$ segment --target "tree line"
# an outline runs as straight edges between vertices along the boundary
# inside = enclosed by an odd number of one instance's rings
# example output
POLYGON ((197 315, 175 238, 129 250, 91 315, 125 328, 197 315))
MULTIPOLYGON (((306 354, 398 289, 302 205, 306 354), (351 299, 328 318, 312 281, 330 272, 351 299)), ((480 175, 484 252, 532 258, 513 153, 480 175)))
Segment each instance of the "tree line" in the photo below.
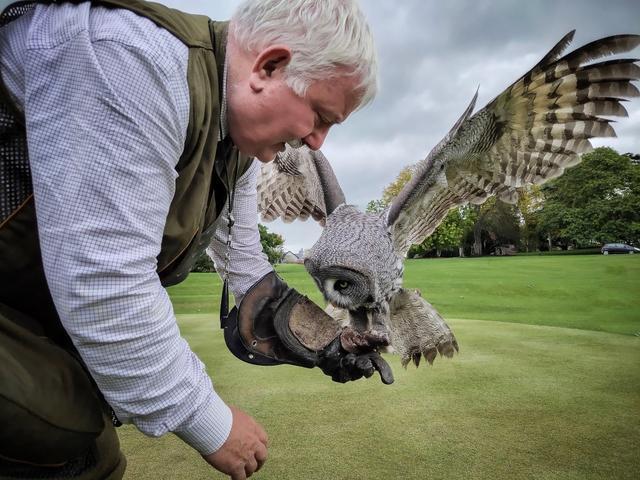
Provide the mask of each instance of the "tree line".
MULTIPOLYGON (((284 244, 284 239, 280 234, 269 232, 266 226, 260 224, 258 225, 262 249, 271 264, 277 263, 281 261, 284 254, 283 248, 284 244)), ((215 272, 215 267, 213 262, 205 251, 200 253, 191 269, 192 272, 215 272)))
MULTIPOLYGON (((509 204, 492 197, 481 205, 467 205, 450 211, 439 227, 422 243, 411 247, 408 257, 445 256, 476 256, 520 251, 533 252, 538 251, 595 248, 605 243, 619 242, 640 245, 640 155, 628 154, 621 155, 611 148, 602 147, 582 156, 582 162, 559 177, 541 186, 532 186, 518 189, 519 198, 516 204, 509 204)), ((383 191, 382 198, 370 201, 367 206, 367 212, 378 213, 384 211, 413 174, 413 167, 406 167, 383 191)))

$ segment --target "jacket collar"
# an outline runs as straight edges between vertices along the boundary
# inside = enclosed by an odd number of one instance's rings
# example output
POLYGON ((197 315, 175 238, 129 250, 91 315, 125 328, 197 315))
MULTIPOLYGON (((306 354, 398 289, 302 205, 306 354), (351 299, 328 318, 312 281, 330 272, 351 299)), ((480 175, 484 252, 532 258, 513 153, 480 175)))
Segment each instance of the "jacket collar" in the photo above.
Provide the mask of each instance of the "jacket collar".
POLYGON ((229 21, 224 22, 212 22, 212 40, 216 62, 217 70, 219 73, 219 79, 221 79, 221 87, 219 90, 220 114, 220 128, 218 141, 223 140, 228 134, 227 107, 227 63, 226 52, 229 21))

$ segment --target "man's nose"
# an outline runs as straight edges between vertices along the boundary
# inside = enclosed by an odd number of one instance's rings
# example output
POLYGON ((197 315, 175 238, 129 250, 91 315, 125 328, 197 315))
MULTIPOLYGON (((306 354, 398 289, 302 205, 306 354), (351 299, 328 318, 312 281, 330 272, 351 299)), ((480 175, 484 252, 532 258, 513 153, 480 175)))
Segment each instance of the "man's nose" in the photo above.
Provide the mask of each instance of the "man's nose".
POLYGON ((317 150, 321 148, 328 133, 330 127, 316 127, 310 134, 303 138, 304 143, 312 150, 317 150))

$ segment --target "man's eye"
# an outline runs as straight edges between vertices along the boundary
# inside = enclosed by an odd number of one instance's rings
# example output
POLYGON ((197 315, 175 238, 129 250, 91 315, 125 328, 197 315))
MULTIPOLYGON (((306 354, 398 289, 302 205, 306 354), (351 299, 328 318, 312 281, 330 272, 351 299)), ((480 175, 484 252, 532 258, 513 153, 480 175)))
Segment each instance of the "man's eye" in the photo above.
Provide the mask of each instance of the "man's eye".
POLYGON ((331 121, 330 121, 319 113, 317 113, 316 116, 316 122, 320 125, 331 125, 331 121))

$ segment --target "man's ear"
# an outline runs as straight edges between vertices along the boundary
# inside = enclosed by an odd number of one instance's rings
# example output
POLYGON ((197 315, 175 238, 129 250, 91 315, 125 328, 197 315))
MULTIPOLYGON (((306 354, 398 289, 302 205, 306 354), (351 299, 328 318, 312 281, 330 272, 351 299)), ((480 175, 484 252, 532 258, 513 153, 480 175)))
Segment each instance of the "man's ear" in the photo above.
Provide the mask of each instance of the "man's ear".
POLYGON ((290 48, 284 45, 274 45, 266 48, 259 53, 255 59, 252 67, 250 83, 251 87, 254 92, 259 92, 263 90, 265 83, 272 79, 281 75, 285 68, 289 63, 291 59, 291 52, 290 48))

